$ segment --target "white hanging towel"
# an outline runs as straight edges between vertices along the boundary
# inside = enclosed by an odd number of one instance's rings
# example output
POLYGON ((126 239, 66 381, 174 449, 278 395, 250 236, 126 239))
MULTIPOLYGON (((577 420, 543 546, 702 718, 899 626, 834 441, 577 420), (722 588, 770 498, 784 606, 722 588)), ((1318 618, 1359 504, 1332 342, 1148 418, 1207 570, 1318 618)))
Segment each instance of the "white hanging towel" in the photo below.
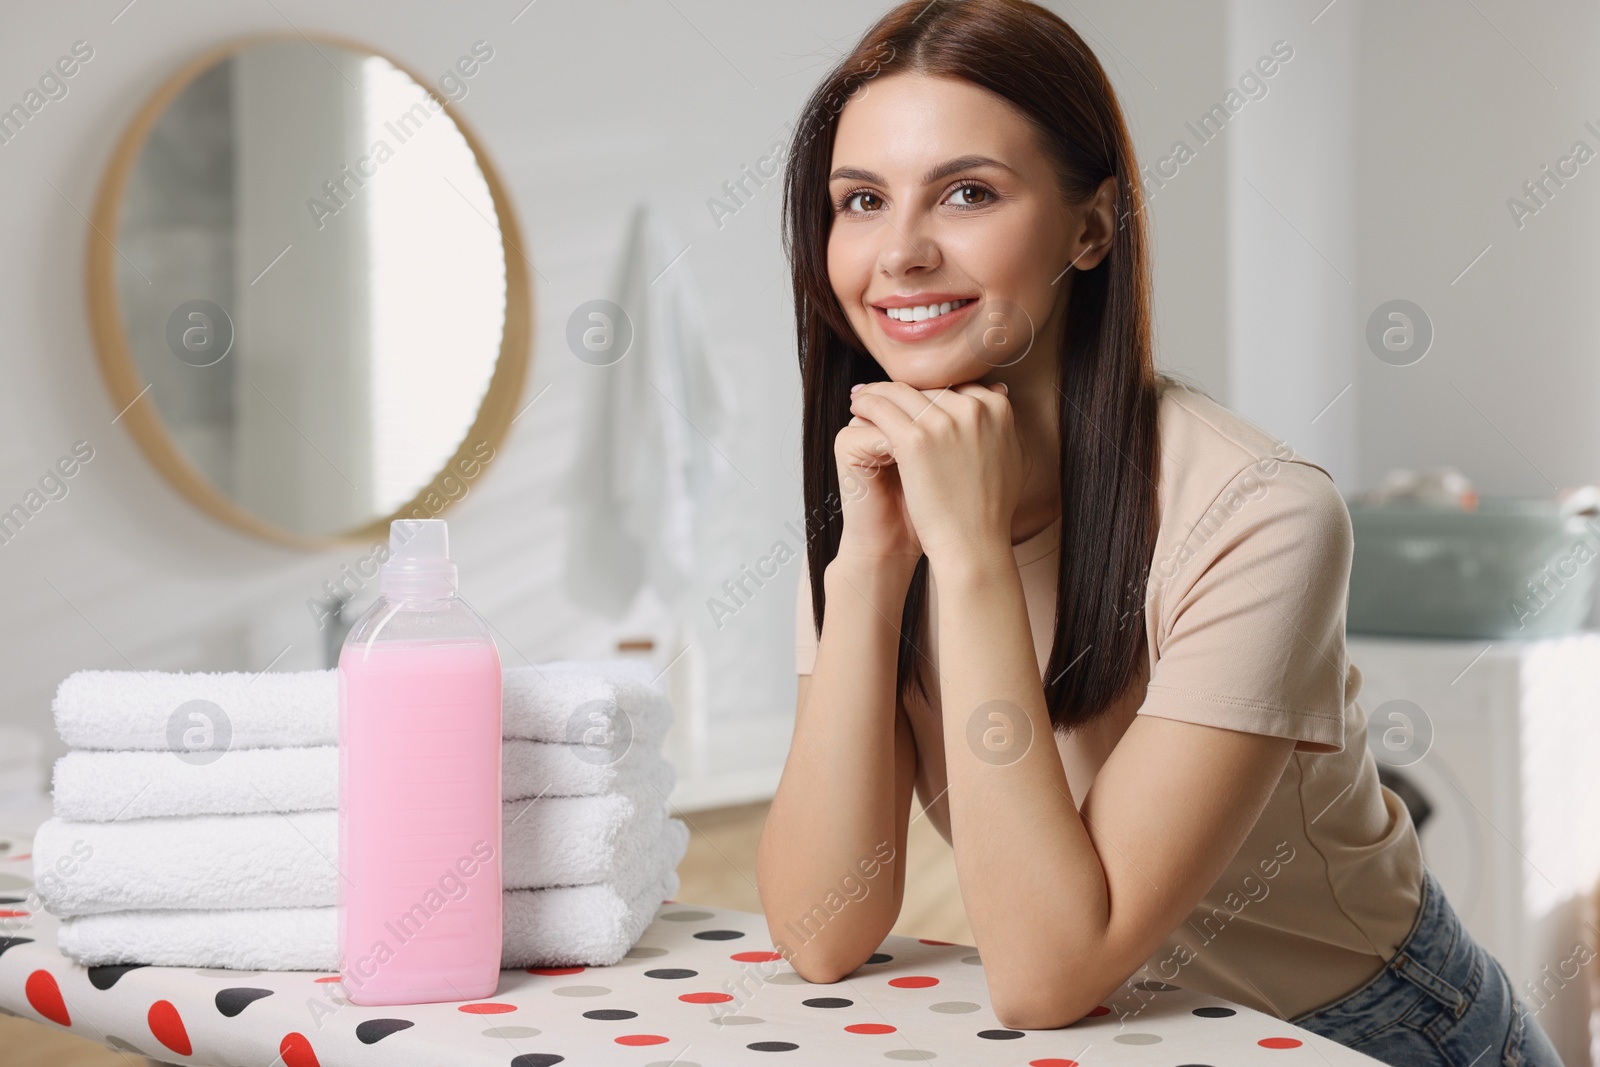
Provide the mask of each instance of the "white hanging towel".
POLYGON ((573 511, 565 579, 567 594, 575 602, 614 619, 624 617, 640 589, 650 585, 670 608, 682 606, 696 573, 695 527, 697 515, 709 500, 727 462, 721 450, 732 399, 725 382, 709 366, 702 311, 679 243, 641 201, 634 209, 612 293, 631 323, 632 340, 624 355, 607 365, 582 365, 576 370, 584 388, 577 455, 561 492, 573 511))

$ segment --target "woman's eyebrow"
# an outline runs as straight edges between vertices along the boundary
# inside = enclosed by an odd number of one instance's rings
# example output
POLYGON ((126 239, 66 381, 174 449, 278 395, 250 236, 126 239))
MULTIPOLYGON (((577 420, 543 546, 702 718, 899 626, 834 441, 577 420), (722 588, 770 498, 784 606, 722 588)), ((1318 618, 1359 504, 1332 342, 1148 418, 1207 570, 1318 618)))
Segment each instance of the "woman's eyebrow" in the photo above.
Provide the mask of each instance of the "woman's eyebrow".
MULTIPOLYGON (((923 185, 931 184, 957 172, 984 166, 994 166, 1015 174, 1013 169, 998 160, 980 155, 967 155, 950 160, 932 167, 922 178, 923 185)), ((880 175, 863 168, 846 166, 837 169, 830 175, 829 182, 845 179, 881 185, 889 184, 880 175)))

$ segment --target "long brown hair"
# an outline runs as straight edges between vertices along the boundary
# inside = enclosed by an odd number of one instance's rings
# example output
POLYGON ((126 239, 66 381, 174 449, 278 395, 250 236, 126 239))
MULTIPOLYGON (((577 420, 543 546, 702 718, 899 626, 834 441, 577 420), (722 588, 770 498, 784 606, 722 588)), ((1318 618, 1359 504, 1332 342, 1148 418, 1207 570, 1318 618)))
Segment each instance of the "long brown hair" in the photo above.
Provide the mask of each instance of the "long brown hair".
MULTIPOLYGON (((833 439, 848 422, 851 383, 887 380, 883 369, 859 344, 829 284, 825 255, 833 216, 827 188, 839 112, 859 87, 877 76, 904 72, 961 79, 1001 96, 1027 117, 1057 168, 1060 193, 1067 203, 1083 203, 1106 177, 1115 177, 1118 228, 1110 251, 1097 266, 1073 278, 1059 354, 1060 487, 1063 510, 1053 645, 1045 673, 1045 697, 1054 728, 1067 731, 1107 710, 1139 672, 1143 653, 1145 589, 1156 534, 1157 392, 1152 356, 1149 271, 1142 199, 1131 140, 1109 81, 1089 47, 1069 25, 1047 9, 1024 0, 909 0, 885 14, 812 93, 798 121, 785 172, 783 242, 791 264, 804 406, 803 451, 808 560, 813 608, 819 639, 825 610, 824 569, 838 551, 843 525, 833 439)), ((914 689, 927 698, 921 667, 928 560, 918 561, 904 604, 897 664, 897 692, 903 704, 914 689)))

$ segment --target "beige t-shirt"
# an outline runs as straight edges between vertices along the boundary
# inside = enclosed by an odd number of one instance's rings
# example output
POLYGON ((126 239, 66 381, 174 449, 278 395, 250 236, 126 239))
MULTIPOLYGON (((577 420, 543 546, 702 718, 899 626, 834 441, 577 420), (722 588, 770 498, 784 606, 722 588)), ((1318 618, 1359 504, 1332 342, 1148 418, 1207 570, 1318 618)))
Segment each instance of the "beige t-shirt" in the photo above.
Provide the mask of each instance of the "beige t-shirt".
MULTIPOLYGON (((1223 873, 1186 920, 1148 960, 1139 977, 1211 993, 1287 1019, 1338 1000, 1377 972, 1409 932, 1420 905, 1422 858, 1416 831, 1401 798, 1380 783, 1366 740, 1366 712, 1357 701, 1362 675, 1346 656, 1344 625, 1353 539, 1346 504, 1327 472, 1197 390, 1164 379, 1158 414, 1161 468, 1158 480, 1159 526, 1146 616, 1147 682, 1098 723, 1057 739, 1073 794, 1081 806, 1098 768, 1135 713, 1298 739, 1289 763, 1257 823, 1223 873)), ((1060 529, 1061 519, 1014 547, 1043 680, 1052 640, 1060 529)), ((811 673, 818 645, 803 554, 796 609, 796 669, 811 673)), ((927 629, 930 659, 937 663, 937 588, 930 579, 927 629)), ((1118 1013, 1141 1006, 1113 1004, 1118 1013)))

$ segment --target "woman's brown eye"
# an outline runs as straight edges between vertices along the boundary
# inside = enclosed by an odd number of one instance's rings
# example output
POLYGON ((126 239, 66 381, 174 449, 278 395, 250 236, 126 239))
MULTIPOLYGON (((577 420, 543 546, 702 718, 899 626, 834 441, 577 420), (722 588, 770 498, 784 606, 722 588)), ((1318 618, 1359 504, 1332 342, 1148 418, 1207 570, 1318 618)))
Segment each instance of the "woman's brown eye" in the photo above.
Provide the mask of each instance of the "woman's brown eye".
MULTIPOLYGON (((955 193, 958 195, 964 192, 968 192, 982 196, 987 196, 989 192, 981 187, 972 185, 959 186, 955 193)), ((971 202, 969 197, 969 202, 962 206, 979 206, 971 202)))

